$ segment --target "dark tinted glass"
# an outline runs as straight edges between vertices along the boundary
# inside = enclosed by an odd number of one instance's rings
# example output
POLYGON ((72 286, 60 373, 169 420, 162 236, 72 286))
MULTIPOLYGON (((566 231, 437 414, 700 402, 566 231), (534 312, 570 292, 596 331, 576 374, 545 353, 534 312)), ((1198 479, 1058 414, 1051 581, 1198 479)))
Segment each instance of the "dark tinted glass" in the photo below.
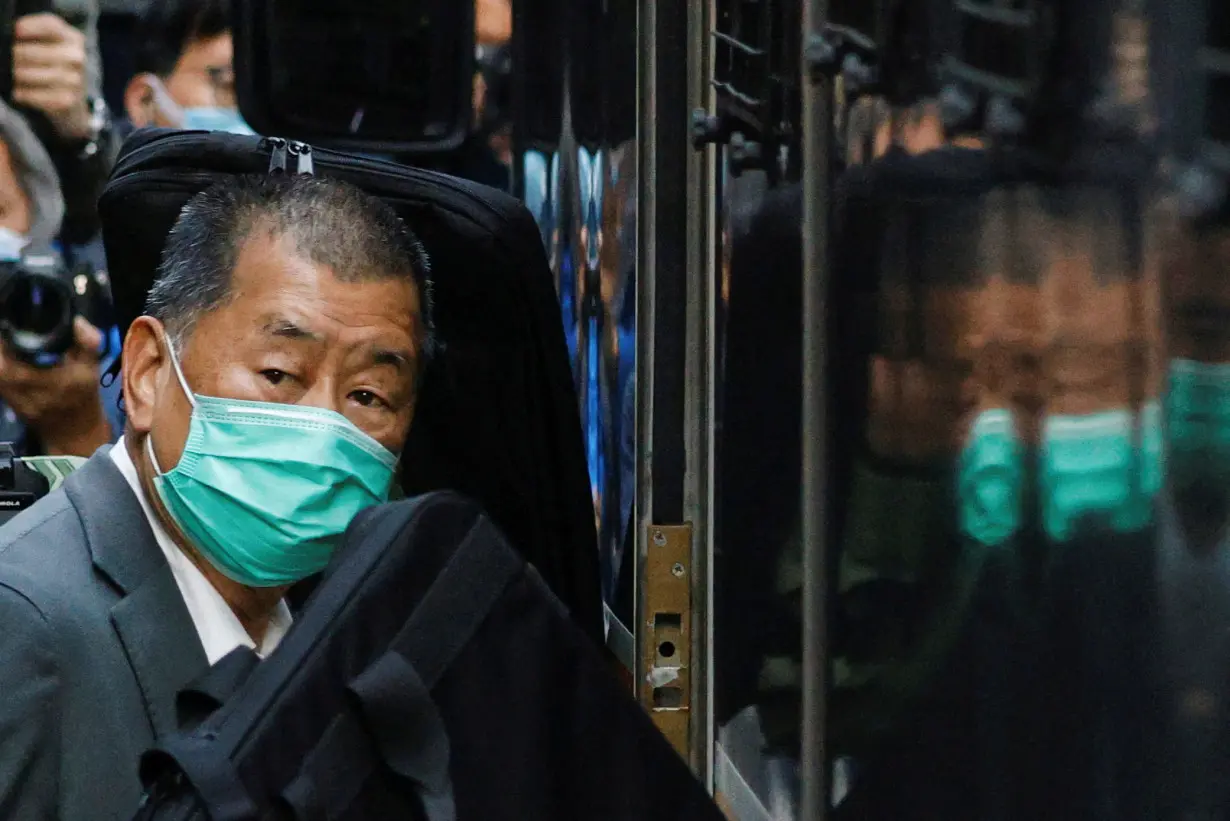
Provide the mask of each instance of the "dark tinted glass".
POLYGON ((833 0, 830 7, 830 19, 835 23, 855 30, 873 39, 877 39, 880 34, 880 4, 866 0, 833 0))
POLYGON ((469 123, 474 14, 470 4, 436 0, 354 0, 343 5, 319 0, 267 0, 244 5, 249 17, 237 26, 239 63, 240 83, 251 91, 245 95, 241 88, 241 108, 260 130, 293 136, 360 144, 403 145, 416 142, 457 144, 469 123))
POLYGON ((1014 26, 1006 26, 997 21, 988 21, 975 16, 966 16, 963 21, 961 41, 963 61, 974 68, 1004 77, 1021 80, 1028 78, 1030 69, 1029 46, 1030 33, 1014 26))

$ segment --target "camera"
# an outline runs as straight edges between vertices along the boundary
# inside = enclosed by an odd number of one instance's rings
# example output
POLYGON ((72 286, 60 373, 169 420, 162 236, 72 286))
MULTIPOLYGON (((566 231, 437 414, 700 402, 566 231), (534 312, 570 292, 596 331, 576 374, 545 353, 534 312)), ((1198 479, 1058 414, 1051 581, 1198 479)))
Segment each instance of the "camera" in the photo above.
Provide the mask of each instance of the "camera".
POLYGON ((69 269, 60 253, 50 246, 28 246, 18 260, 0 262, 0 337, 9 352, 20 360, 37 367, 53 367, 74 343, 74 319, 79 315, 104 332, 115 324, 106 274, 85 264, 69 269))
POLYGON ((51 488, 50 480, 40 472, 15 456, 13 443, 0 443, 0 524, 4 524, 22 511, 33 505, 39 499, 47 495, 51 488))

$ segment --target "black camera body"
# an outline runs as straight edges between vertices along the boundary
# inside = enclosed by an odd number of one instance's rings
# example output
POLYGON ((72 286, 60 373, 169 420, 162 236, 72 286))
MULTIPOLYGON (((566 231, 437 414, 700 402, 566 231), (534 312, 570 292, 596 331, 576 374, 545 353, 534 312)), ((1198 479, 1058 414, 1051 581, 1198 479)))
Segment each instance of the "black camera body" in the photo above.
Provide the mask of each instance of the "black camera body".
POLYGON ((0 526, 5 523, 49 493, 51 484, 48 478, 16 457, 12 443, 0 443, 0 526))
POLYGON ((7 351, 22 361, 37 367, 53 367, 74 343, 74 319, 80 315, 104 333, 115 323, 106 273, 83 264, 69 269, 60 253, 48 245, 26 247, 19 260, 0 262, 0 337, 7 351))

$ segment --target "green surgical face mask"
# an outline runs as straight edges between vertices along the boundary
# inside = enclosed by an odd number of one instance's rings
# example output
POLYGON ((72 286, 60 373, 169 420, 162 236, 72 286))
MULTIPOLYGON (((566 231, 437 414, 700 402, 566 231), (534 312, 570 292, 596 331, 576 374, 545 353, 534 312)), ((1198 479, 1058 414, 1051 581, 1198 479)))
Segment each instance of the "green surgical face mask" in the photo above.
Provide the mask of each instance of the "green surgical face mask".
POLYGON ((148 435, 145 448, 156 475, 154 484, 166 509, 189 541, 217 570, 236 582, 252 587, 273 587, 293 584, 325 569, 343 532, 359 511, 387 500, 398 458, 338 413, 325 409, 193 395, 172 349, 170 355, 178 380, 193 407, 189 433, 177 467, 164 473, 159 466, 148 435))

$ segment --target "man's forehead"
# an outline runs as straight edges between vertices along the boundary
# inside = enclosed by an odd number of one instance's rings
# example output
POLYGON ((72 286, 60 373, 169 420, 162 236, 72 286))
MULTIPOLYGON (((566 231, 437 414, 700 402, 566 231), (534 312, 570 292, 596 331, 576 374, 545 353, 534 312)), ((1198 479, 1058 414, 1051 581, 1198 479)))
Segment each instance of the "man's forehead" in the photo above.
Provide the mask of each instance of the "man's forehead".
POLYGON ((422 308, 418 286, 411 275, 381 275, 380 271, 357 279, 338 277, 332 267, 313 260, 296 246, 293 233, 279 232, 275 226, 256 224, 241 244, 231 279, 231 306, 234 316, 248 326, 246 332, 256 331, 286 339, 318 340, 342 336, 353 339, 374 334, 391 341, 406 337, 415 349, 423 327, 422 308))
POLYGON ((272 336, 295 339, 304 339, 317 342, 325 341, 325 335, 312 329, 309 322, 294 319, 281 312, 267 312, 258 318, 258 326, 262 333, 272 336))
POLYGON ((379 339, 390 345, 404 339, 412 342, 417 325, 410 316, 389 316, 378 314, 348 314, 286 305, 269 307, 249 314, 246 324, 253 330, 265 336, 322 343, 337 341, 359 342, 370 339, 379 339))
POLYGON ((391 365, 400 369, 412 369, 421 354, 418 340, 410 327, 396 327, 383 323, 340 323, 332 318, 301 311, 272 309, 255 314, 245 333, 268 339, 272 342, 281 341, 327 347, 337 345, 369 358, 377 364, 391 365))
POLYGON ((337 298, 345 299, 349 297, 360 299, 383 291, 382 300, 387 302, 389 291, 402 291, 411 300, 410 308, 418 308, 418 287, 410 271, 404 275, 377 270, 348 272, 340 278, 330 265, 314 260, 311 254, 299 247, 293 231, 282 230, 269 222, 270 217, 257 217, 239 247, 232 279, 235 290, 256 291, 292 288, 337 291, 337 298))

